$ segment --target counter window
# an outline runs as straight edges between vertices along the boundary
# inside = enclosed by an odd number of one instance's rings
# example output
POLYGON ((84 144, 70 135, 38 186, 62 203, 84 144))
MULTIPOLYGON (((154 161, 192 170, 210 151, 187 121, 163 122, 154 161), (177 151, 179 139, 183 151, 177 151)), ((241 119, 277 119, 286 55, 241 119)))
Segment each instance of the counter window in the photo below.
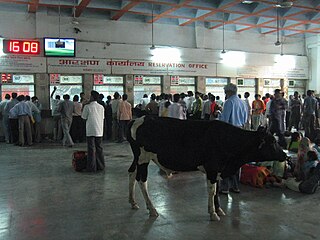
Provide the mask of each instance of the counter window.
POLYGON ((104 97, 103 101, 107 101, 107 96, 109 96, 109 95, 113 98, 114 93, 117 92, 122 96, 124 93, 124 77, 122 76, 110 76, 95 74, 94 77, 94 84, 93 89, 99 93, 104 95, 104 97))
POLYGON ((249 91, 250 95, 249 99, 251 103, 254 99, 254 96, 256 92, 256 79, 252 78, 238 78, 237 80, 238 94, 241 94, 241 98, 244 99, 244 93, 249 91))
POLYGON ((159 76, 151 76, 135 75, 134 78, 134 106, 138 105, 143 97, 144 94, 147 94, 149 98, 153 92, 156 96, 161 94, 161 77, 159 76))
POLYGON ((178 94, 183 93, 187 94, 187 91, 193 91, 194 94, 195 90, 195 81, 196 83, 195 77, 189 77, 175 76, 171 76, 171 81, 170 92, 171 94, 180 93, 178 94))
POLYGON ((264 97, 266 93, 274 94, 274 90, 277 89, 281 89, 280 79, 264 79, 263 95, 264 97))
POLYGON ((229 81, 228 78, 206 78, 206 93, 208 94, 209 92, 215 96, 219 96, 221 100, 223 100, 225 99, 224 86, 228 84, 229 81))
POLYGON ((1 100, 3 100, 4 99, 6 94, 10 94, 10 96, 12 92, 16 92, 19 95, 28 95, 31 97, 35 95, 35 88, 34 83, 35 85, 34 79, 34 75, 13 74, 3 73, 1 75, 1 100))
POLYGON ((302 94, 306 93, 306 80, 289 80, 288 83, 288 96, 293 95, 296 90, 298 92, 301 97, 302 95, 302 94))
POLYGON ((83 80, 81 75, 69 75, 71 76, 66 75, 54 74, 50 74, 50 96, 53 91, 55 86, 56 87, 57 87, 54 97, 59 94, 61 98, 62 101, 63 99, 63 95, 67 94, 70 95, 70 100, 72 100, 75 95, 79 95, 80 98, 80 94, 83 90, 82 84, 83 80))

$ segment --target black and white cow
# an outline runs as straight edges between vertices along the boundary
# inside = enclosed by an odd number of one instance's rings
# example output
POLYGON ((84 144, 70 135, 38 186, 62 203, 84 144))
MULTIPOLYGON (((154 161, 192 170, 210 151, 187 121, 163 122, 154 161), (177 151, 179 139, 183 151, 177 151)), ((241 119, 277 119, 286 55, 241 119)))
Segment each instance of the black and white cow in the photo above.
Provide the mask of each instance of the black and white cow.
POLYGON ((181 120, 170 118, 159 118, 143 117, 135 120, 130 123, 128 135, 128 140, 131 146, 133 152, 134 158, 133 162, 129 169, 129 201, 133 209, 139 208, 135 200, 135 185, 137 180, 139 184, 151 216, 159 216, 150 199, 147 188, 147 170, 150 160, 155 161, 165 172, 174 171, 189 171, 196 170, 201 166, 205 171, 207 177, 208 199, 208 209, 211 220, 220 220, 220 216, 224 215, 223 210, 214 204, 214 197, 217 196, 216 187, 217 179, 231 176, 235 174, 243 164, 248 162, 267 161, 284 161, 287 157, 272 135, 263 130, 255 131, 247 131, 220 121, 201 121, 181 120))

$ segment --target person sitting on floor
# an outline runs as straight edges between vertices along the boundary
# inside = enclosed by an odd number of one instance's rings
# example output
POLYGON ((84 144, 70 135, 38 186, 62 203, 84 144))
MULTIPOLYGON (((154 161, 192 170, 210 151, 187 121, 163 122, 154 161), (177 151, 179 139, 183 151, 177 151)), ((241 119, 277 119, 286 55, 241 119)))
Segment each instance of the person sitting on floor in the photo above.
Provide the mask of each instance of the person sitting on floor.
POLYGON ((298 157, 296 165, 294 171, 294 176, 299 180, 301 180, 303 176, 302 169, 303 164, 308 160, 308 156, 307 154, 311 149, 312 151, 310 139, 306 137, 305 137, 303 138, 302 138, 298 148, 298 157))
POLYGON ((311 194, 315 193, 315 192, 319 185, 320 181, 320 167, 319 160, 318 160, 316 152, 311 150, 307 152, 307 160, 303 165, 301 169, 302 169, 302 178, 300 179, 295 178, 291 177, 287 179, 283 179, 281 183, 277 184, 278 183, 273 183, 274 186, 279 186, 283 187, 284 186, 294 191, 311 194))
POLYGON ((288 150, 296 153, 298 152, 298 148, 301 140, 301 136, 299 132, 293 132, 291 135, 291 140, 289 144, 288 145, 288 150))

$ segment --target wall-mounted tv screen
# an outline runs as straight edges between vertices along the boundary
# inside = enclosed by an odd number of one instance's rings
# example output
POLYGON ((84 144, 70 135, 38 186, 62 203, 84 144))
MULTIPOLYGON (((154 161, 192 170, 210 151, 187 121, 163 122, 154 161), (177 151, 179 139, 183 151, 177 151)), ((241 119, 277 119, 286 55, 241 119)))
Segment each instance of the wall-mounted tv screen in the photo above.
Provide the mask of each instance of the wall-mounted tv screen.
POLYGON ((76 40, 72 38, 44 38, 44 47, 45 47, 44 51, 44 55, 47 57, 75 57, 76 45, 76 40))

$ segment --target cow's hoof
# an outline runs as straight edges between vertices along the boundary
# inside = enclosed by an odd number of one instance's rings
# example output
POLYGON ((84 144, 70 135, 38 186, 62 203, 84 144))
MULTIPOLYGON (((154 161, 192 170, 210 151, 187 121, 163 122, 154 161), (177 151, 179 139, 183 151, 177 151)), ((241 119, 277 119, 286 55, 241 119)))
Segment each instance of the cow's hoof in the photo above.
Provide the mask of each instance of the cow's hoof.
POLYGON ((152 209, 154 210, 150 210, 149 215, 151 217, 158 217, 159 215, 157 211, 155 210, 157 209, 152 209))
POLYGON ((167 173, 167 179, 171 179, 173 175, 172 173, 167 173))
POLYGON ((220 221, 220 217, 216 214, 218 213, 213 213, 211 214, 210 215, 210 221, 220 221))
POLYGON ((218 216, 225 216, 226 215, 224 211, 223 211, 220 207, 217 211, 218 216))
POLYGON ((140 208, 139 207, 137 203, 132 203, 131 206, 131 208, 136 210, 140 208))

